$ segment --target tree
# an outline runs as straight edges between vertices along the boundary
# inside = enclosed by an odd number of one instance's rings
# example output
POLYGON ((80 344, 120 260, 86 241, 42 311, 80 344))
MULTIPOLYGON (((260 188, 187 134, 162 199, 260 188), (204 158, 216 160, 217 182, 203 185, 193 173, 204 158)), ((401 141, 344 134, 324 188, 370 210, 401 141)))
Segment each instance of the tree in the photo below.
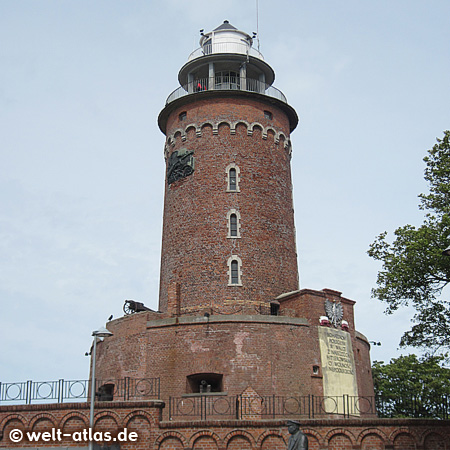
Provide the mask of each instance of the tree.
POLYGON ((429 183, 429 194, 419 194, 421 201, 419 208, 426 211, 423 225, 417 228, 411 225, 406 225, 394 231, 395 239, 391 244, 387 240, 387 232, 382 232, 370 246, 368 253, 374 259, 382 262, 382 268, 378 274, 376 288, 372 289, 372 296, 387 303, 386 313, 391 314, 402 306, 413 306, 416 311, 411 329, 405 332, 400 341, 400 346, 411 346, 424 348, 429 355, 441 351, 446 351, 450 346, 450 302, 440 297, 443 289, 450 281, 450 257, 442 255, 442 250, 450 245, 450 131, 445 131, 443 139, 437 139, 437 144, 430 150, 424 160, 426 164, 425 178, 429 183))
POLYGON ((417 359, 416 355, 408 355, 393 359, 387 365, 382 362, 374 361, 372 368, 374 387, 377 400, 377 411, 381 417, 414 417, 447 418, 450 412, 448 402, 450 398, 450 369, 441 366, 444 356, 434 356, 417 359))

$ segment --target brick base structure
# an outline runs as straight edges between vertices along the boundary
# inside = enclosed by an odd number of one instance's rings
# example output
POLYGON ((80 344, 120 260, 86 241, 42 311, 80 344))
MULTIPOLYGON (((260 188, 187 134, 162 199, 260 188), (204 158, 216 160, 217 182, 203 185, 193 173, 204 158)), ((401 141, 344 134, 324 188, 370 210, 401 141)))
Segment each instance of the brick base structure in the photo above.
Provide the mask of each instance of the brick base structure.
POLYGON ((108 322, 108 329, 115 335, 97 344, 97 360, 96 373, 98 379, 130 378, 160 378, 162 399, 167 401, 169 396, 176 397, 198 393, 194 386, 197 374, 218 383, 211 391, 233 396, 242 394, 247 388, 251 388, 260 396, 281 396, 330 395, 324 392, 323 372, 319 342, 320 316, 324 314, 324 305, 326 301, 342 303, 344 317, 348 323, 348 330, 344 333, 350 336, 358 396, 365 397, 374 397, 369 351, 370 345, 367 339, 355 329, 353 306, 355 302, 341 296, 340 292, 329 289, 318 291, 304 289, 282 295, 276 299, 279 309, 277 315, 271 315, 269 307, 265 313, 241 314, 218 314, 208 307, 194 315, 150 312, 146 311, 108 322))
MULTIPOLYGON (((95 422, 95 430, 114 434, 127 428, 128 433, 134 430, 138 435, 137 442, 123 442, 113 448, 143 450, 207 449, 228 450, 282 450, 287 448, 288 435, 285 420, 222 420, 177 422, 177 421, 160 421, 165 404, 160 401, 147 401, 145 402, 100 402, 96 403, 95 422)), ((445 450, 450 448, 450 420, 394 419, 351 419, 326 419, 303 420, 301 428, 309 438, 309 450, 445 450)), ((7 449, 30 448, 74 448, 87 447, 87 443, 78 442, 65 438, 60 442, 12 442, 9 437, 11 430, 51 432, 52 429, 61 429, 64 434, 89 428, 89 406, 86 402, 65 404, 0 406, 0 448, 7 449)), ((102 446, 109 446, 105 442, 102 446)))

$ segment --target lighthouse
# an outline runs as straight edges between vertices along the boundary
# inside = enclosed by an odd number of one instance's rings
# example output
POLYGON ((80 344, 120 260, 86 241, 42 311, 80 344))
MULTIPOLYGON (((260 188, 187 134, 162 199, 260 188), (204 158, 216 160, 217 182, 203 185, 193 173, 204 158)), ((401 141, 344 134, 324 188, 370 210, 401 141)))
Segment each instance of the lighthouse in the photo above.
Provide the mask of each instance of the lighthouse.
POLYGON ((299 289, 290 166, 291 152, 290 133, 297 127, 298 117, 282 92, 272 86, 276 74, 254 47, 252 38, 226 21, 213 31, 202 35, 199 49, 193 52, 178 73, 179 86, 169 97, 158 119, 160 129, 166 135, 165 156, 167 166, 165 191, 160 290, 160 312, 178 308, 182 314, 210 308, 210 312, 229 313, 239 311, 251 314, 260 308, 270 307, 270 301, 281 294, 299 289), (175 305, 170 293, 176 290, 179 296, 175 305))
POLYGON ((158 117, 158 125, 165 137, 163 152, 166 166, 159 302, 159 311, 145 309, 110 322, 107 327, 115 334, 98 345, 97 372, 99 379, 159 379, 161 396, 171 407, 165 414, 194 411, 197 399, 231 418, 238 418, 244 404, 260 405, 248 417, 256 417, 270 404, 268 398, 294 399, 298 408, 305 408, 304 399, 337 397, 335 414, 345 399, 373 396, 368 340, 355 327, 353 309, 355 302, 330 289, 312 290, 299 287, 291 173, 292 144, 291 135, 299 123, 297 114, 283 93, 274 86, 275 72, 253 45, 253 37, 225 21, 211 32, 201 33, 200 47, 190 54, 178 74, 179 85, 168 97, 158 117))

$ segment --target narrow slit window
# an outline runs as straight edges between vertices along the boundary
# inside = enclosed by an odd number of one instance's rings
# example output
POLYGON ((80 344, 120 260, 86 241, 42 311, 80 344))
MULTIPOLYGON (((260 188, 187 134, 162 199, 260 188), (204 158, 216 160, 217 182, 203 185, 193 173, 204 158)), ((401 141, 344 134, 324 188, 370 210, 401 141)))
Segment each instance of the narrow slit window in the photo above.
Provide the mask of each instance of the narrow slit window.
POLYGON ((242 276, 242 263, 240 258, 236 255, 232 255, 228 260, 228 278, 229 276, 228 285, 231 286, 242 286, 241 278, 242 276))
POLYGON ((239 186, 240 178, 240 170, 238 166, 234 163, 232 163, 227 166, 226 171, 226 181, 227 185, 226 186, 227 192, 240 192, 239 186))
POLYGON ((236 214, 231 214, 230 217, 230 233, 231 237, 237 237, 238 233, 238 227, 237 218, 236 214))
POLYGON ((237 185, 236 174, 236 170, 235 168, 231 168, 229 171, 229 190, 232 191, 236 191, 237 185))
POLYGON ((241 238, 240 231, 240 213, 235 209, 231 209, 227 214, 227 225, 228 229, 227 234, 227 238, 241 238))
POLYGON ((231 263, 231 284, 238 284, 239 282, 239 265, 237 260, 233 260, 231 263))

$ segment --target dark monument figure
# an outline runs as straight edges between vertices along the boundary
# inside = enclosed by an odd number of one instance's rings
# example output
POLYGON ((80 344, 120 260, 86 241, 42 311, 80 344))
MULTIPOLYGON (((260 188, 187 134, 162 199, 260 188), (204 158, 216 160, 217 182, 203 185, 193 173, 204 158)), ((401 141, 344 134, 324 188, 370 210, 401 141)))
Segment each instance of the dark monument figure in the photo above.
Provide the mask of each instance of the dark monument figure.
POLYGON ((293 420, 287 421, 288 430, 291 435, 289 439, 287 450, 308 450, 308 440, 306 436, 300 429, 300 422, 293 420))

